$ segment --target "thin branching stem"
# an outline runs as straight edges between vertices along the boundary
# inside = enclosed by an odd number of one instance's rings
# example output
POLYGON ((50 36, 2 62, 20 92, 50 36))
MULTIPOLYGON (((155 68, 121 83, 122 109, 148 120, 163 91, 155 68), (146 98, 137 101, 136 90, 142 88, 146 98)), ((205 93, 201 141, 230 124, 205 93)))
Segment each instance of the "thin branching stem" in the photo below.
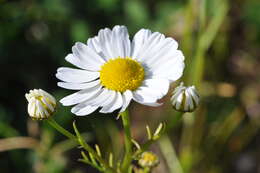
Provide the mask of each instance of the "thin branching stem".
MULTIPOLYGON (((79 143, 85 150, 89 152, 90 157, 92 156, 105 168, 106 172, 107 173, 116 173, 116 171, 112 168, 109 166, 109 164, 100 157, 93 148, 90 147, 84 140, 80 134, 76 126, 75 122, 74 121, 73 125, 75 132, 77 136, 77 139, 79 143)), ((92 161, 93 163, 93 160, 92 161)))

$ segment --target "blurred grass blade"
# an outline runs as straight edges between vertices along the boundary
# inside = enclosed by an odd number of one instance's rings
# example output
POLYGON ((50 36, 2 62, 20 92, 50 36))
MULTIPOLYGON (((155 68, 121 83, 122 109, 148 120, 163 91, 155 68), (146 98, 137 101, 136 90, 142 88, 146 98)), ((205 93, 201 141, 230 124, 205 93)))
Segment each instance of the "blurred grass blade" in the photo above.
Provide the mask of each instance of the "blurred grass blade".
POLYGON ((176 154, 176 152, 168 136, 166 135, 165 135, 158 141, 160 148, 160 149, 163 154, 168 166, 170 171, 168 172, 173 173, 183 173, 183 170, 176 154))
POLYGON ((215 12, 214 15, 210 21, 207 28, 203 32, 202 30, 201 34, 198 39, 198 47, 197 47, 193 63, 193 70, 191 70, 189 82, 191 83, 189 84, 193 84, 198 87, 199 87, 200 84, 202 80, 203 76, 205 60, 205 54, 208 49, 211 45, 216 35, 220 28, 220 27, 224 20, 227 14, 228 10, 228 4, 226 0, 222 0, 215 12))
POLYGON ((112 167, 113 167, 113 153, 109 153, 109 166, 112 167))
POLYGON ((10 137, 12 138, 0 139, 0 152, 2 152, 17 149, 33 149, 39 145, 39 143, 36 139, 29 137, 10 137))

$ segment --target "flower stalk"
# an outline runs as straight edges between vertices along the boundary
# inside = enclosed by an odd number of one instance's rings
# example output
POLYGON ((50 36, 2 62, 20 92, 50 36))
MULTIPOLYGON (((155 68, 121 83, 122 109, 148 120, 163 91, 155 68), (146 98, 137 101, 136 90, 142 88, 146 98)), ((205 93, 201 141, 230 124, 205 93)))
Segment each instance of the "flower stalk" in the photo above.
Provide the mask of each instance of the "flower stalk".
POLYGON ((77 137, 65 129, 56 122, 53 118, 50 118, 46 120, 50 125, 62 134, 70 139, 75 140, 77 140, 77 137))
POLYGON ((124 130, 125 136, 124 134, 125 146, 125 154, 122 166, 122 171, 125 172, 127 171, 131 163, 132 159, 132 140, 130 128, 130 121, 129 117, 128 110, 125 111, 121 113, 121 114, 124 130))

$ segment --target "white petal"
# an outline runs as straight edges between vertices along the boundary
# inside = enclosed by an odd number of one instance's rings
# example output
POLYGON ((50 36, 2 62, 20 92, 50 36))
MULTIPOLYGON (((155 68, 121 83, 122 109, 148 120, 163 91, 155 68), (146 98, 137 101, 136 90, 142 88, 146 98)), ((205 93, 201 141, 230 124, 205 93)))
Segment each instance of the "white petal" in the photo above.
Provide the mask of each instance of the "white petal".
POLYGON ((131 47, 130 44, 129 35, 126 27, 124 26, 115 26, 112 31, 110 29, 106 28, 99 31, 98 36, 99 41, 100 45, 100 49, 101 49, 104 55, 106 60, 113 58, 130 56, 131 47))
POLYGON ((139 87, 139 89, 134 92, 133 93, 133 99, 137 102, 145 105, 154 106, 158 106, 161 105, 157 103, 157 100, 160 98, 161 94, 162 93, 156 92, 157 91, 151 89, 147 87, 139 87))
POLYGON ((183 97, 182 93, 181 95, 178 95, 176 101, 176 108, 179 109, 180 109, 182 103, 183 97))
POLYGON ((56 75, 57 78, 61 80, 66 82, 77 83, 82 83, 91 81, 97 79, 99 76, 99 72, 92 72, 84 70, 68 68, 66 67, 60 67, 62 68, 58 68, 56 75))
POLYGON ((194 107, 193 100, 192 102, 191 94, 190 96, 187 92, 187 90, 185 90, 186 102, 184 106, 185 106, 185 110, 192 110, 194 107))
POLYGON ((98 36, 94 36, 96 37, 90 38, 88 39, 87 44, 90 48, 96 51, 96 53, 100 55, 100 57, 106 61, 104 54, 102 51, 99 40, 98 36))
POLYGON ((29 102, 30 98, 30 96, 27 92, 25 95, 25 96, 28 102, 29 102))
MULTIPOLYGON (((172 52, 176 53, 173 51, 176 50, 177 50, 178 45, 176 41, 174 39, 170 38, 166 38, 165 40, 164 38, 162 42, 161 40, 158 44, 151 48, 151 49, 152 50, 146 51, 146 53, 140 55, 142 59, 143 64, 144 63, 148 66, 150 66, 154 64, 159 64, 168 60, 167 57, 169 57, 169 53, 172 52)), ((170 57, 173 58, 175 57, 170 57)))
POLYGON ((90 70, 91 69, 90 64, 87 64, 83 61, 77 57, 76 57, 72 54, 68 54, 65 58, 65 60, 74 65, 77 67, 81 68, 82 69, 90 70))
POLYGON ((183 60, 185 59, 183 54, 182 51, 179 50, 169 49, 169 51, 164 53, 164 55, 157 61, 150 63, 149 62, 149 66, 154 68, 155 69, 161 69, 161 65, 165 65, 169 64, 169 60, 171 63, 171 65, 178 63, 185 61, 183 60))
POLYGON ((64 106, 68 106, 80 103, 90 98, 92 98, 96 96, 100 93, 101 89, 101 86, 100 85, 90 88, 79 91, 73 94, 67 96, 60 100, 60 101, 64 106))
POLYGON ((129 36, 127 28, 124 26, 115 26, 112 31, 111 44, 112 42, 111 48, 113 51, 114 58, 120 57, 125 58, 123 57, 128 57, 130 56, 130 52, 131 50, 129 36))
POLYGON ((144 55, 152 51, 154 50, 152 49, 155 49, 158 44, 159 42, 160 44, 161 39, 165 38, 166 37, 162 34, 158 32, 153 32, 155 33, 152 33, 149 37, 144 43, 141 49, 136 53, 136 57, 135 58, 141 62, 145 61, 144 60, 143 54, 144 55))
POLYGON ((43 94, 44 98, 45 97, 49 99, 50 99, 51 102, 56 103, 56 100, 52 95, 41 89, 38 90, 43 94))
POLYGON ((182 94, 183 90, 181 89, 177 89, 179 90, 175 90, 171 98, 171 101, 176 102, 177 101, 181 101, 182 99, 182 94))
POLYGON ((156 64, 157 63, 155 63, 150 66, 152 73, 153 76, 155 77, 164 78, 168 79, 172 81, 176 81, 178 79, 182 76, 185 65, 184 64, 184 57, 181 51, 177 50, 173 51, 175 52, 169 52, 161 62, 156 64))
POLYGON ((150 105, 154 103, 156 103, 155 105, 157 105, 157 101, 159 99, 166 95, 169 89, 169 81, 166 79, 148 79, 144 81, 144 85, 138 88, 139 89, 135 91, 133 95, 135 101, 140 103, 143 104, 150 105))
POLYGON ((85 89, 93 87, 98 85, 99 83, 100 85, 100 80, 94 80, 96 81, 92 81, 87 83, 72 83, 62 82, 58 82, 58 86, 66 89, 77 90, 85 89))
POLYGON ((88 105, 94 106, 98 106, 100 107, 103 103, 104 102, 111 96, 111 93, 106 89, 102 88, 98 95, 92 98, 90 98, 87 100, 77 105, 76 107, 84 107, 88 105))
POLYGON ((103 107, 100 111, 100 112, 104 113, 108 113, 107 112, 111 107, 111 106, 114 102, 116 95, 117 97, 117 92, 110 90, 109 89, 110 95, 110 97, 105 101, 104 102, 101 106, 103 107))
POLYGON ((36 109, 35 101, 30 101, 32 102, 29 102, 28 109, 28 113, 29 111, 30 116, 34 116, 36 109))
POLYGON ((89 38, 87 42, 87 46, 96 51, 97 52, 101 52, 100 44, 97 36, 96 36, 92 38, 89 38))
POLYGON ((112 102, 109 104, 103 107, 100 111, 102 113, 110 113, 117 109, 120 109, 118 108, 122 107, 123 102, 121 93, 120 92, 116 92, 116 94, 112 102))
POLYGON ((184 62, 183 64, 184 57, 181 51, 177 51, 178 44, 175 40, 171 38, 166 38, 163 34, 156 32, 152 33, 146 30, 140 30, 136 35, 132 45, 134 48, 133 53, 133 58, 135 58, 143 64, 148 71, 148 75, 153 74, 151 75, 156 75, 160 78, 165 78, 174 81, 178 79, 182 74, 184 67, 184 62), (135 44, 135 42, 138 43, 139 44, 135 44))
POLYGON ((108 96, 105 100, 104 98, 104 102, 103 100, 101 104, 100 102, 100 107, 104 107, 105 106, 109 103, 112 103, 110 102, 114 99, 112 98, 116 96, 116 92, 115 91, 106 89, 107 90, 107 94, 108 96))
POLYGON ((131 57, 136 58, 137 56, 137 52, 138 54, 141 48, 142 48, 144 44, 151 34, 152 32, 150 30, 146 29, 142 29, 138 31, 135 35, 132 42, 131 49, 132 47, 131 52, 131 57))
POLYGON ((129 90, 126 91, 122 94, 123 104, 121 109, 120 112, 124 112, 130 103, 133 97, 133 95, 131 91, 129 90))
POLYGON ((150 103, 138 102, 141 104, 148 106, 157 107, 162 105, 164 103, 160 103, 154 102, 150 103))
POLYGON ((42 105, 39 100, 36 100, 36 106, 38 109, 37 108, 37 113, 35 114, 37 114, 39 118, 44 118, 44 113, 43 109, 44 109, 42 105))
POLYGON ((115 58, 111 48, 112 42, 111 44, 112 31, 110 29, 106 28, 105 29, 101 29, 98 34, 99 44, 100 42, 100 47, 104 55, 104 57, 107 61, 108 60, 112 58, 115 58))
POLYGON ((168 92, 170 83, 169 82, 167 79, 147 79, 143 82, 144 84, 144 86, 146 86, 151 89, 158 93, 159 94, 160 93, 161 95, 160 96, 158 95, 158 97, 159 99, 166 95, 168 92))
POLYGON ((90 114, 95 111, 98 107, 99 106, 93 106, 89 105, 84 107, 77 107, 78 105, 74 107, 71 109, 71 112, 77 115, 78 116, 84 116, 90 114))
POLYGON ((135 91, 133 93, 133 99, 136 101, 140 101, 146 103, 156 102, 158 98, 157 99, 157 95, 152 92, 154 91, 146 87, 140 87, 135 91))
POLYGON ((187 90, 187 92, 191 95, 197 105, 199 102, 199 95, 197 93, 197 91, 196 91, 194 86, 190 87, 188 87, 187 90))
POLYGON ((100 70, 100 68, 105 62, 97 53, 86 45, 82 43, 78 42, 72 47, 72 49, 73 55, 78 58, 79 58, 82 63, 84 63, 87 68, 87 70, 98 71, 100 70))

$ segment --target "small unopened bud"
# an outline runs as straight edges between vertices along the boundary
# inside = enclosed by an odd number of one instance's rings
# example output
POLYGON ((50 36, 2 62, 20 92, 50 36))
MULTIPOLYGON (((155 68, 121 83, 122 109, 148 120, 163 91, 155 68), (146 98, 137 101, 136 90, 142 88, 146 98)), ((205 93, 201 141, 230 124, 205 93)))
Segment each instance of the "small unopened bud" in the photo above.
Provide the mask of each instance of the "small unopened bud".
POLYGON ((158 165, 159 161, 158 156, 151 152, 143 152, 141 155, 139 160, 138 161, 139 165, 143 167, 154 167, 158 165))
POLYGON ((153 135, 153 139, 156 140, 160 138, 165 129, 165 123, 160 123, 153 135))
POLYGON ((183 86, 183 82, 179 85, 181 86, 176 87, 174 91, 173 92, 171 99, 172 104, 174 109, 178 110, 176 111, 187 112, 193 112, 197 107, 199 103, 199 96, 197 91, 195 87, 196 86, 192 86, 188 87, 183 86))
POLYGON ((33 89, 35 90, 30 90, 29 93, 26 93, 25 96, 28 102, 28 112, 31 118, 36 120, 40 120, 49 118, 55 111, 56 105, 56 101, 54 97, 48 93, 41 89, 33 89))

